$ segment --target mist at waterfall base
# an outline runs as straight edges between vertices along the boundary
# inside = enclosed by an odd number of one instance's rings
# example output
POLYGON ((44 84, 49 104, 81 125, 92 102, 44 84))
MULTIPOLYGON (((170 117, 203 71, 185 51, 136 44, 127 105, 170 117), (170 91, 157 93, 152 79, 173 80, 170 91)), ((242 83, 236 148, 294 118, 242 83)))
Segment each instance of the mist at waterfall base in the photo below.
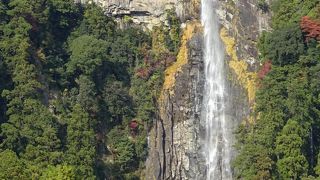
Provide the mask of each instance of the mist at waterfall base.
POLYGON ((205 134, 203 138, 203 152, 206 164, 206 180, 212 180, 221 179, 225 180, 232 179, 231 161, 233 152, 232 151, 233 128, 231 117, 227 115, 228 101, 227 87, 224 55, 225 57, 224 49, 219 34, 219 25, 218 18, 215 11, 218 5, 218 0, 202 0, 201 11, 201 18, 204 29, 204 44, 205 84, 201 120, 204 124, 205 134))

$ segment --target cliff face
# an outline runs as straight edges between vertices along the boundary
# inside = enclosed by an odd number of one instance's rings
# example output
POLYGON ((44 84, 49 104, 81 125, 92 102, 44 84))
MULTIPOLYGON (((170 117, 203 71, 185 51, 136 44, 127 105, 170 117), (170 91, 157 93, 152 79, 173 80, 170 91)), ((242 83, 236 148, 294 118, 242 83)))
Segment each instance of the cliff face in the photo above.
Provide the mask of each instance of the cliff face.
POLYGON ((184 33, 190 33, 188 38, 183 40, 178 57, 177 64, 173 64, 166 73, 166 79, 162 95, 159 100, 159 114, 150 133, 149 144, 149 157, 146 164, 146 179, 196 179, 202 177, 204 174, 203 160, 199 153, 200 147, 199 137, 200 125, 201 98, 204 84, 202 53, 202 37, 200 24, 196 22, 192 22, 192 24, 188 24, 184 33), (184 57, 181 53, 185 53, 184 57), (186 63, 179 63, 183 61, 186 63))
POLYGON ((230 81, 233 109, 234 118, 240 121, 250 123, 255 119, 250 115, 254 108, 255 96, 257 85, 257 72, 260 66, 258 58, 257 42, 260 34, 264 31, 270 30, 269 23, 271 15, 269 12, 263 12, 258 6, 258 0, 240 0, 236 1, 230 0, 221 1, 221 5, 217 12, 220 18, 221 26, 220 36, 225 46, 227 62, 230 73, 227 75, 230 81))
MULTIPOLYGON (((175 79, 173 85, 169 86, 165 84, 161 100, 159 100, 159 111, 149 138, 149 157, 146 163, 146 179, 205 179, 205 160, 201 152, 201 141, 204 130, 204 125, 200 118, 204 83, 202 41, 202 33, 199 29, 187 42, 187 50, 186 63, 182 65, 179 70, 173 72, 175 79)), ((259 66, 258 60, 258 53, 256 46, 259 34, 264 30, 269 30, 268 22, 270 15, 259 10, 257 4, 257 0, 240 0, 238 1, 226 0, 220 2, 220 7, 217 11, 220 18, 221 26, 221 38, 225 45, 226 52, 227 76, 229 81, 227 84, 229 107, 227 107, 227 114, 234 123, 234 130, 240 122, 251 122, 250 114, 253 109, 257 79, 256 72, 259 66)), ((193 19, 199 19, 199 15, 195 15, 193 19)), ((171 79, 171 76, 167 74, 166 79, 171 79)))
POLYGON ((172 9, 174 8, 179 18, 184 22, 191 19, 197 17, 199 10, 200 5, 198 0, 75 0, 75 2, 82 3, 89 3, 94 2, 101 6, 105 11, 106 15, 115 17, 119 20, 124 16, 130 16, 133 23, 147 29, 151 30, 153 26, 158 26, 166 22, 166 10, 172 9))

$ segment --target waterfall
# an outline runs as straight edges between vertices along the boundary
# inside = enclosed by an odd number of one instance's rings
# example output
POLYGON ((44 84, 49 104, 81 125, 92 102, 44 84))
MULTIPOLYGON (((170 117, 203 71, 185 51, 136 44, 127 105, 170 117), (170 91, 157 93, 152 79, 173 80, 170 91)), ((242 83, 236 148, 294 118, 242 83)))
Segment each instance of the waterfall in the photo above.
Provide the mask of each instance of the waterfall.
POLYGON ((232 155, 231 146, 232 148, 232 123, 226 114, 227 105, 228 105, 226 90, 226 78, 224 56, 224 51, 219 34, 219 27, 218 18, 215 11, 218 5, 218 0, 202 0, 201 14, 201 18, 204 29, 204 46, 205 82, 203 105, 202 116, 202 120, 205 124, 205 128, 206 130, 204 140, 204 155, 206 159, 206 180, 212 180, 221 179, 225 180, 232 179, 232 172, 230 163, 232 155))

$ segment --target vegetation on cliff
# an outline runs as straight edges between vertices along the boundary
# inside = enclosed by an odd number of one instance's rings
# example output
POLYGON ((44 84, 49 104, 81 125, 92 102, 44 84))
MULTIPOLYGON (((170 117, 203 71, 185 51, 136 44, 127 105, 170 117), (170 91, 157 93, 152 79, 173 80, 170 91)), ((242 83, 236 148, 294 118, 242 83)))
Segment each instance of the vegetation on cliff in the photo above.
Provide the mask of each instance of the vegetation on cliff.
POLYGON ((1 0, 0 5, 0 131, 0 179, 139 179, 147 153, 147 131, 152 121, 155 111, 155 104, 162 86, 164 69, 174 61, 180 45, 180 23, 172 10, 167 11, 168 25, 161 28, 156 28, 150 33, 129 26, 124 29, 119 29, 115 21, 104 15, 102 9, 93 4, 81 6, 72 0, 1 0))
POLYGON ((271 5, 273 13, 272 25, 273 31, 263 33, 260 39, 259 46, 261 57, 262 68, 259 73, 260 80, 256 97, 256 106, 255 113, 257 120, 252 124, 241 125, 238 131, 238 143, 239 153, 234 163, 236 178, 241 179, 315 179, 319 178, 320 156, 320 139, 319 135, 320 125, 320 101, 319 97, 320 91, 320 53, 317 28, 319 29, 319 13, 320 5, 318 0, 299 1, 285 0, 275 0, 271 5))
POLYGON ((232 37, 228 36, 227 32, 225 28, 222 28, 220 32, 220 36, 225 46, 227 54, 230 58, 228 64, 231 69, 235 74, 237 78, 237 81, 244 87, 247 92, 249 102, 252 103, 254 102, 256 93, 257 75, 255 72, 249 72, 248 68, 248 64, 244 61, 243 60, 239 60, 237 54, 235 45, 236 45, 235 39, 232 37))

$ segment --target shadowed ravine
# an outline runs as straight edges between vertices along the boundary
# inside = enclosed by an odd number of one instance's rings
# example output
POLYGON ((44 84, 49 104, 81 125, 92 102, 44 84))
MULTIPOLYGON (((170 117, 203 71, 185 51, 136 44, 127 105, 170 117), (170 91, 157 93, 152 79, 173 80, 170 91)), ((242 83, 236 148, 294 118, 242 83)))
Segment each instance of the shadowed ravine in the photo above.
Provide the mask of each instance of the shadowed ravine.
POLYGON ((218 0, 202 0, 202 12, 201 17, 204 28, 204 49, 205 79, 205 84, 202 115, 202 121, 205 122, 206 130, 204 142, 204 155, 206 159, 206 180, 227 179, 232 179, 232 174, 230 162, 232 155, 231 147, 232 131, 232 121, 226 114, 226 110, 228 106, 227 102, 226 76, 224 58, 224 49, 221 42, 219 34, 219 25, 217 16, 215 10, 218 5, 218 0))

